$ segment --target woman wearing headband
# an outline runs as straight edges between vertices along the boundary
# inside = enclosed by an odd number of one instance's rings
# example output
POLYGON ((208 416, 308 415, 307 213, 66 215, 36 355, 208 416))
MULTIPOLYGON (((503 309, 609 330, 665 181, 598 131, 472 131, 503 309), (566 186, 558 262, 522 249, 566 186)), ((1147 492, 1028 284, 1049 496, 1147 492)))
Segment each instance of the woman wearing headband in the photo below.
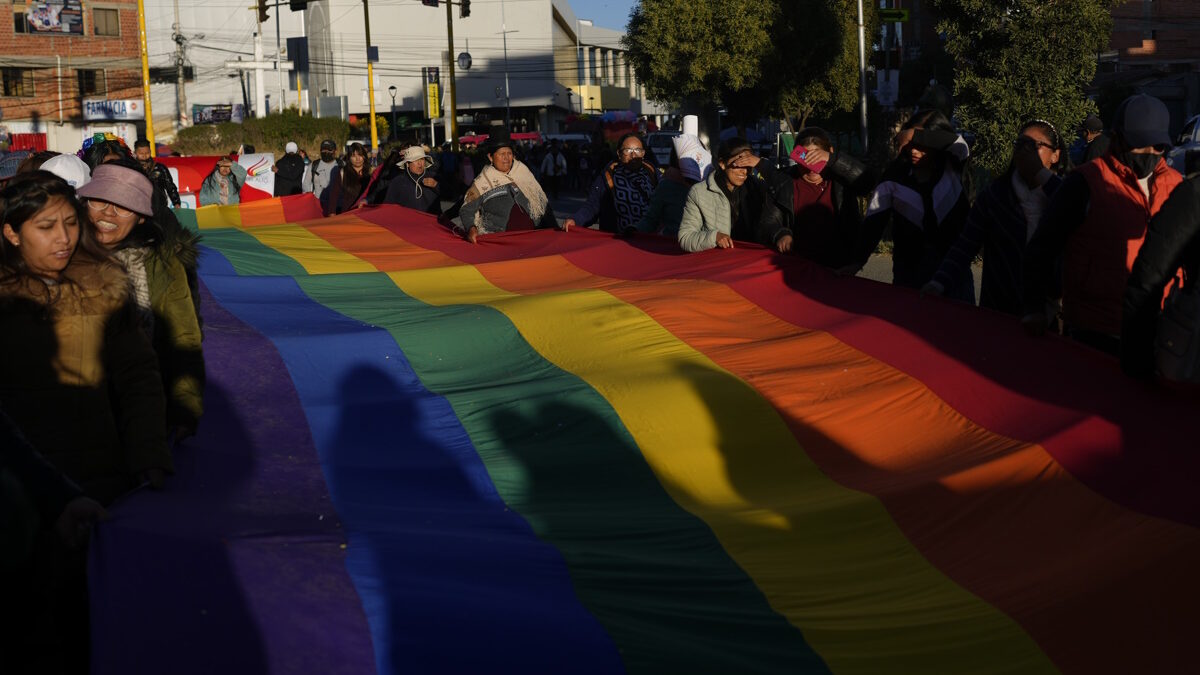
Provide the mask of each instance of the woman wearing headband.
POLYGON ((943 260, 934 278, 921 289, 927 295, 941 295, 956 292, 956 280, 964 279, 974 258, 983 250, 983 268, 979 305, 1014 315, 1020 315, 1023 307, 1021 290, 1022 260, 1027 243, 1031 239, 1052 196, 1061 182, 1069 161, 1061 137, 1050 122, 1034 119, 1021 126, 1014 141, 1010 165, 1004 174, 991 182, 972 207, 962 234, 943 260))

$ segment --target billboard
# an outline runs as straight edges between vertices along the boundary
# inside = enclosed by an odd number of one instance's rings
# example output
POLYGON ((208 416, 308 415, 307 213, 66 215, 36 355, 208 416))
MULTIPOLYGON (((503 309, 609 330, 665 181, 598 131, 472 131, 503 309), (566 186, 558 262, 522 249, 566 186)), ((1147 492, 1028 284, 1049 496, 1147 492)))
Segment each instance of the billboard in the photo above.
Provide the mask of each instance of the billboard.
POLYGON ((221 104, 213 105, 193 104, 192 109, 192 118, 193 124, 215 124, 225 122, 231 122, 242 123, 244 116, 244 106, 240 104, 221 104))
POLYGON ((53 1, 30 2, 25 14, 27 22, 28 32, 34 34, 60 34, 65 33, 77 35, 84 35, 82 6, 80 0, 57 0, 53 1))

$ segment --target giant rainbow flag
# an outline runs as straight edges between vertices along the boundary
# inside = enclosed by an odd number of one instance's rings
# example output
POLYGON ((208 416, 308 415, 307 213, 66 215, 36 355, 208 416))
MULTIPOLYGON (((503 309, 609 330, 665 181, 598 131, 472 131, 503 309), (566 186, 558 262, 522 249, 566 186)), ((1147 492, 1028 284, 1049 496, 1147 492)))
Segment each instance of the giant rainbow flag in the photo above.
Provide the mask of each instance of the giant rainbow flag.
POLYGON ((688 256, 653 236, 626 240, 590 231, 509 233, 466 244, 425 215, 386 206, 326 219, 309 196, 184 212, 205 237, 201 272, 209 385, 201 433, 177 448, 178 473, 164 492, 132 494, 98 532, 90 558, 94 660, 100 673, 1195 673, 1200 625, 1200 400, 1122 377, 1114 360, 1058 339, 1028 339, 1011 318, 865 280, 838 277, 795 258, 750 245, 688 256))

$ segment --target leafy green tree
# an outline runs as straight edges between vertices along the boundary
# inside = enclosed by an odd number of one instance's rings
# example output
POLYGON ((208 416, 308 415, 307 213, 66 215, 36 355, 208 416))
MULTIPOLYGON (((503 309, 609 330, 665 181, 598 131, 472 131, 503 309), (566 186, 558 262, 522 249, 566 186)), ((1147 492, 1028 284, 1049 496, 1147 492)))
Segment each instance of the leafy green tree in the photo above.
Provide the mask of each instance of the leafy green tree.
MULTIPOLYGON (((732 117, 744 121, 767 115, 798 116, 803 123, 810 115, 852 110, 858 101, 857 0, 642 0, 632 13, 624 43, 631 63, 652 99, 680 102, 723 103, 732 117)), ((868 20, 874 20, 874 8, 868 7, 868 20)), ((867 35, 875 35, 872 22, 867 35)))
POLYGON ((723 92, 750 89, 761 81, 762 55, 773 49, 770 30, 777 8, 776 2, 759 0, 643 0, 632 10, 626 36, 622 39, 629 59, 651 99, 677 101, 691 98, 719 100, 723 92))
POLYGON ((948 35, 946 49, 955 59, 956 114, 962 127, 975 132, 977 139, 973 154, 977 163, 996 174, 1006 167, 1017 128, 1026 119, 1039 118, 1052 122, 1061 132, 1069 134, 1095 107, 1082 92, 1095 74, 1095 55, 1107 45, 1112 27, 1110 9, 1121 0, 933 0, 941 19, 938 27, 948 35))

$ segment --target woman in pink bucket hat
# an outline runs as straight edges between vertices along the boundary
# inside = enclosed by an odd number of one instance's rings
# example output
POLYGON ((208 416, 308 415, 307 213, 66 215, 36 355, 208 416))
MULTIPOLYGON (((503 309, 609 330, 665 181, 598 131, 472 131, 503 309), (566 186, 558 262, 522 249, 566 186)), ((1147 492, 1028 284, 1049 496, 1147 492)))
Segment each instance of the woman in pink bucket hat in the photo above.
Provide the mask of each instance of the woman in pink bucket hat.
POLYGON ((96 166, 90 181, 76 192, 84 203, 96 240, 127 268, 134 289, 140 325, 156 350, 167 401, 167 426, 177 440, 194 434, 203 410, 202 401, 205 378, 198 307, 194 278, 198 256, 198 237, 165 218, 156 218, 152 204, 154 186, 136 164, 119 161, 96 166))

